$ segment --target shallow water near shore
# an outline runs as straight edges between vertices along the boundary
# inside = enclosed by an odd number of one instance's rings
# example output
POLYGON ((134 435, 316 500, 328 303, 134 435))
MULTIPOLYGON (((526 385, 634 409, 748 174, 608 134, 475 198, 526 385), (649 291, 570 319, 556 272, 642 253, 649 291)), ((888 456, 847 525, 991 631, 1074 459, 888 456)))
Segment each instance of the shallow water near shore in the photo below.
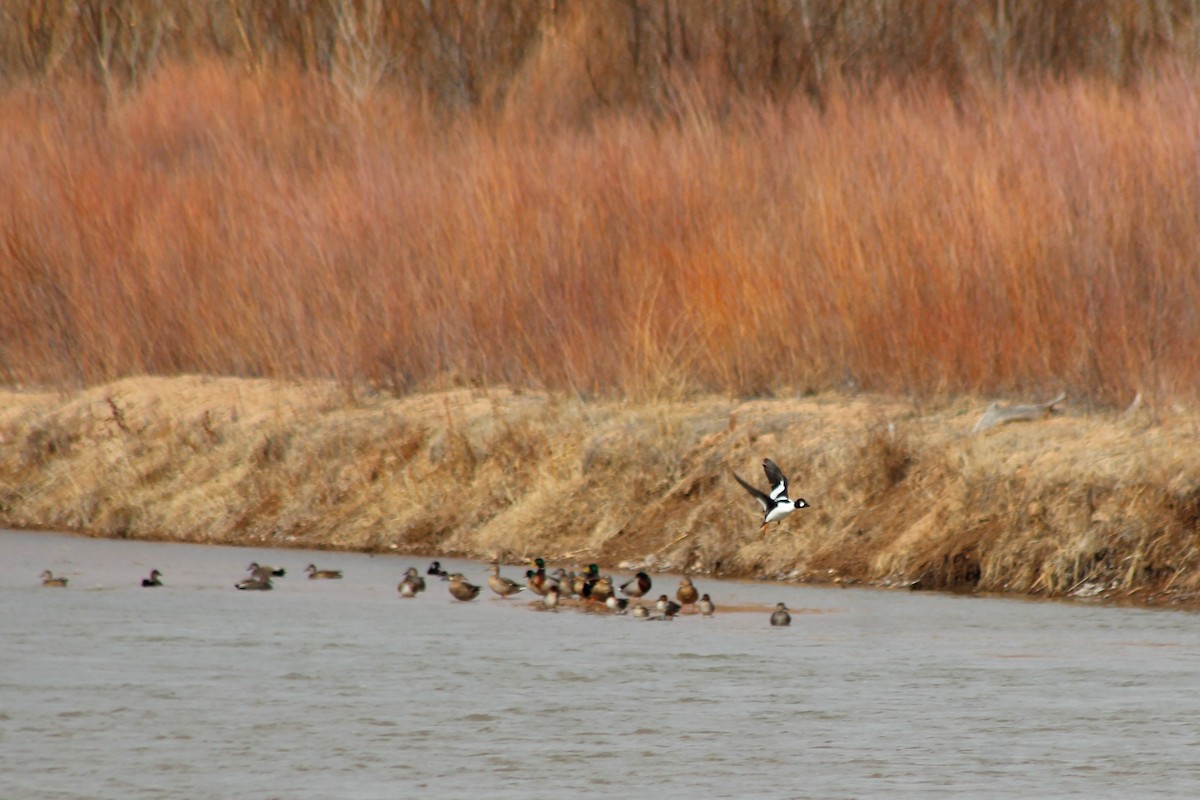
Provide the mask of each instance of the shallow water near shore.
MULTIPOLYGON (((424 570, 429 558, 99 540, 47 533, 0 532, 0 797, 107 798, 170 797, 391 798, 400 796, 520 798, 649 793, 656 797, 1195 797, 1200 783, 1200 615, 1182 612, 696 579, 719 605, 714 619, 688 615, 667 624, 577 611, 536 612, 526 599, 453 601, 439 580, 415 600, 399 600, 395 586, 409 564, 424 570), (233 590, 251 560, 288 568, 271 593, 233 590), (772 630, 765 609, 782 600, 793 610, 792 627, 772 630), (307 580, 302 570, 309 563, 346 572, 342 581, 307 580), (37 575, 46 567, 71 579, 67 589, 42 588, 37 575), (139 583, 154 567, 164 572, 165 587, 144 590, 139 583)), ((443 559, 482 585, 486 565, 443 559)), ((674 593, 677 576, 655 575, 652 594, 674 593)))

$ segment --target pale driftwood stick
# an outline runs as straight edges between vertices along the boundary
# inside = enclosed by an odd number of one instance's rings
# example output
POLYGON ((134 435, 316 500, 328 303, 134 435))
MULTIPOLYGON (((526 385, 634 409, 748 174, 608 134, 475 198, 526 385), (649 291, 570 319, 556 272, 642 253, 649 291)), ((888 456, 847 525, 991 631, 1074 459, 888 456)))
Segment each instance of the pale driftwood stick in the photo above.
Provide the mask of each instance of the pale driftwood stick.
POLYGON ((1139 391, 1129 406, 1122 412, 1121 417, 1122 419, 1127 418, 1135 414, 1141 407, 1143 403, 1143 394, 1139 391))
POLYGON ((689 531, 680 535, 667 544, 655 551, 656 556, 660 555, 665 551, 689 536, 692 535, 693 531, 689 531))
POLYGON ((1063 392, 1057 397, 1050 401, 1044 403, 1019 405, 1003 408, 999 407, 994 401, 988 408, 973 428, 972 433, 979 433, 1001 424, 1018 421, 1030 421, 1040 419, 1057 412, 1056 406, 1065 402, 1067 393, 1063 392))

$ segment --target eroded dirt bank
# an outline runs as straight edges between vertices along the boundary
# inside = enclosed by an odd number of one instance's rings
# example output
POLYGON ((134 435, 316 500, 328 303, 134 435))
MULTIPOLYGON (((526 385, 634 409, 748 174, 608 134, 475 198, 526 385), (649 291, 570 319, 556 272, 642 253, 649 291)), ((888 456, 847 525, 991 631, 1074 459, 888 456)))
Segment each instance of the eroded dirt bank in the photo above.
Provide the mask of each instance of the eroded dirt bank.
POLYGON ((660 404, 589 402, 500 389, 460 390, 402 398, 361 393, 352 400, 336 385, 185 377, 129 379, 75 394, 0 392, 0 526, 58 529, 97 535, 212 543, 320 547, 505 558, 532 557, 712 574, 1054 596, 1109 597, 1149 603, 1200 603, 1200 416, 1179 411, 1153 421, 1148 414, 1066 414, 971 435, 985 402, 965 400, 934 407, 859 396, 742 401, 719 398, 660 404), (762 457, 775 459, 791 478, 792 492, 814 505, 760 534, 757 506, 730 477, 730 469, 763 487, 762 457))

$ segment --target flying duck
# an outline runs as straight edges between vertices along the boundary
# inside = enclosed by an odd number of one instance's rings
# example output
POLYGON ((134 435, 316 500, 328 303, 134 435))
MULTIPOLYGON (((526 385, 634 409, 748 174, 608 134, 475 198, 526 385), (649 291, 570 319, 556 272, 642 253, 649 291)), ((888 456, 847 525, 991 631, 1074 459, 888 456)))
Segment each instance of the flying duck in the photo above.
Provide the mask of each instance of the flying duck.
POLYGON ((792 501, 787 495, 788 480, 777 465, 769 457, 763 460, 763 468, 771 487, 770 494, 764 493, 748 483, 734 472, 733 476, 759 503, 763 510, 763 530, 771 522, 778 522, 798 508, 805 508, 810 506, 802 497, 792 501))

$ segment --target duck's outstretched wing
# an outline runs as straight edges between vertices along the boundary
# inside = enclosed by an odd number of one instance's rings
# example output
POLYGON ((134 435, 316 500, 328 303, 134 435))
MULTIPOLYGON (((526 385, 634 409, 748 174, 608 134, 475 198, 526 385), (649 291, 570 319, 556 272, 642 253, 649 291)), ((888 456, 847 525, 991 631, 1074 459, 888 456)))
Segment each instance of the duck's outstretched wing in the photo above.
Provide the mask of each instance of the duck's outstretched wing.
POLYGON ((763 462, 763 468, 771 487, 770 497, 774 500, 787 496, 787 479, 777 465, 770 458, 765 458, 763 462))
POLYGON ((776 504, 773 499, 741 478, 735 471, 732 474, 741 486, 757 500, 765 513, 776 504))

